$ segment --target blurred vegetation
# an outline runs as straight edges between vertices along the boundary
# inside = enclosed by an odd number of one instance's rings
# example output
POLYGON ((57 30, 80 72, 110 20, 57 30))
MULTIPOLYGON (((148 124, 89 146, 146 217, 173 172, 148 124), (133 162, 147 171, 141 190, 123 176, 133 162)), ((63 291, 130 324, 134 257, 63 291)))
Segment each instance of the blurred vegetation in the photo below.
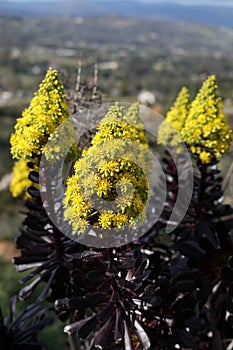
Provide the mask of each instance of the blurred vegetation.
MULTIPOLYGON (((23 273, 19 274, 16 270, 14 265, 10 262, 4 261, 0 259, 1 272, 0 285, 0 303, 4 317, 9 316, 9 298, 18 292, 19 288, 18 279, 23 276, 23 273)), ((54 317, 54 312, 50 311, 52 312, 48 312, 48 316, 53 318, 56 320, 53 324, 46 328, 41 332, 40 339, 46 344, 48 344, 48 349, 50 350, 65 349, 66 337, 62 330, 64 326, 56 317, 54 317)), ((35 295, 30 298, 26 302, 18 303, 19 310, 30 304, 35 302, 35 295)), ((39 295, 39 290, 34 293, 39 295)))
POLYGON ((0 37, 0 91, 7 91, 13 93, 8 110, 14 113, 14 107, 30 99, 49 66, 57 68, 66 75, 74 76, 79 57, 83 54, 84 58, 83 62, 85 74, 92 74, 93 63, 98 61, 100 73, 100 84, 106 96, 134 97, 143 89, 150 89, 156 94, 157 100, 162 106, 163 112, 168 109, 182 85, 189 85, 190 92, 194 95, 202 82, 209 74, 213 73, 217 75, 222 97, 233 100, 233 92, 231 88, 233 73, 232 53, 233 49, 233 30, 229 29, 193 24, 175 23, 122 18, 73 18, 21 19, 0 17, 0 31, 6 33, 0 37))

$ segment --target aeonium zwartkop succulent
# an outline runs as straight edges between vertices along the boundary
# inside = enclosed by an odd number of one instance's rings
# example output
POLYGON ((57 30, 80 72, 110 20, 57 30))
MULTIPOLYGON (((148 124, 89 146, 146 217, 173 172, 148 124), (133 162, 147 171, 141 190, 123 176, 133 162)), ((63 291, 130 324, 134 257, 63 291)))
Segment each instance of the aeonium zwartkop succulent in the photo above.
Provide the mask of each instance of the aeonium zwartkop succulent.
MULTIPOLYGON (((59 150, 56 146, 56 133, 52 133, 63 120, 70 118, 62 86, 56 71, 49 70, 47 77, 35 96, 29 109, 25 111, 22 119, 17 122, 16 131, 11 139, 13 155, 21 161, 26 159, 28 175, 26 187, 22 184, 23 195, 27 187, 26 213, 17 242, 22 256, 13 259, 19 271, 30 270, 29 274, 22 278, 20 282, 29 283, 19 293, 20 299, 26 299, 42 281, 46 284, 38 299, 55 302, 55 309, 66 322, 64 329, 69 335, 75 334, 80 338, 79 345, 80 350, 95 349, 111 350, 210 349, 219 350, 230 346, 232 342, 233 284, 232 244, 233 209, 221 202, 222 195, 221 180, 216 161, 230 148, 231 132, 223 112, 214 75, 209 77, 191 104, 187 88, 182 89, 173 107, 166 116, 173 128, 163 129, 166 123, 161 123, 160 142, 168 143, 172 153, 167 153, 161 162, 167 183, 167 196, 163 212, 157 223, 141 238, 121 247, 100 249, 82 246, 63 234, 51 221, 41 197, 43 189, 39 187, 38 169, 40 158, 48 140, 54 141, 54 154, 52 148, 47 148, 51 158, 57 159, 59 150), (178 161, 185 173, 187 165, 182 157, 181 143, 185 143, 190 152, 194 174, 194 186, 190 204, 184 217, 172 234, 172 239, 166 236, 164 229, 175 205, 180 184, 176 167, 178 161), (28 144, 23 141, 29 132, 30 136, 28 144), (174 127, 178 132, 178 139, 174 132, 174 127)), ((116 155, 124 137, 129 142, 136 141, 142 149, 149 147, 143 128, 137 119, 138 105, 134 103, 127 112, 116 103, 96 129, 92 139, 81 155, 77 148, 78 159, 70 175, 65 192, 64 208, 60 209, 58 217, 62 220, 63 210, 67 219, 80 237, 87 225, 101 230, 122 227, 137 215, 147 200, 148 186, 146 178, 130 160, 126 148, 122 148, 128 158, 120 163, 118 159, 104 165, 104 153, 99 154, 101 163, 96 174, 92 174, 90 169, 96 161, 95 150, 107 140, 114 140, 116 146, 107 150, 116 155), (117 199, 118 213, 96 209, 91 205, 92 191, 95 186, 101 199, 109 201, 117 199), (131 199, 123 203, 116 190, 117 182, 122 194, 134 176, 135 190, 131 199), (80 186, 89 194, 89 204, 85 203, 80 186), (84 172, 80 183, 79 169, 84 172)), ((139 151, 138 155, 146 163, 145 153, 139 151)), ((19 194, 20 184, 15 181, 16 188, 19 194)))

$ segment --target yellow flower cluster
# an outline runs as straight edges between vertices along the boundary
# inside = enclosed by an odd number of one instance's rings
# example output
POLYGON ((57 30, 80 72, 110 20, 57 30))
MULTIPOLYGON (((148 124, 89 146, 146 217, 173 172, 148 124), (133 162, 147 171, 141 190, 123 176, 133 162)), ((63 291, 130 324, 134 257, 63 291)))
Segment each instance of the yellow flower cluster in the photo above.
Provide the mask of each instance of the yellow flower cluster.
POLYGON ((98 132, 95 136, 92 142, 93 145, 96 145, 103 141, 114 139, 116 138, 125 140, 127 139, 136 141, 142 144, 148 145, 148 142, 145 136, 144 132, 144 128, 138 116, 139 114, 139 104, 140 103, 136 102, 131 105, 126 114, 124 107, 119 105, 118 103, 111 107, 105 118, 102 119, 97 128, 98 132))
POLYGON ((150 165, 150 158, 148 154, 148 144, 144 133, 143 126, 140 122, 139 117, 139 107, 137 103, 133 104, 127 111, 117 103, 111 107, 106 115, 99 124, 96 134, 92 141, 92 145, 88 150, 84 151, 82 157, 74 164, 75 174, 68 179, 64 202, 65 210, 65 218, 79 234, 85 232, 86 228, 91 226, 104 229, 121 228, 126 225, 135 223, 135 219, 139 216, 144 209, 148 198, 149 187, 147 178, 145 174, 148 170, 150 165))
POLYGON ((178 146, 182 141, 180 134, 181 131, 184 126, 187 117, 189 112, 190 104, 190 98, 189 91, 186 87, 182 87, 182 88, 178 95, 176 100, 170 110, 167 114, 166 119, 161 123, 158 134, 158 142, 164 144, 169 144, 174 147, 178 146))
POLYGON ((179 143, 184 142, 190 147, 191 152, 198 155, 202 163, 209 163, 211 160, 211 153, 218 158, 222 156, 229 149, 232 138, 232 132, 228 124, 225 116, 223 110, 222 102, 217 90, 218 88, 215 75, 211 75, 203 84, 197 95, 190 105, 189 100, 189 94, 187 88, 184 87, 179 94, 174 105, 168 113, 166 120, 161 123, 158 135, 158 142, 175 146, 179 145, 179 143), (173 131, 177 129, 177 134, 173 131))
POLYGON ((74 161, 80 157, 81 149, 78 147, 76 139, 77 136, 71 118, 67 118, 66 120, 61 123, 49 137, 48 141, 44 147, 43 146, 43 151, 47 160, 51 162, 65 158, 68 161, 74 161))
POLYGON ((30 198, 31 197, 27 190, 30 186, 39 187, 39 185, 34 183, 28 179, 29 172, 30 170, 27 165, 27 161, 22 159, 15 163, 12 172, 12 179, 10 185, 10 191, 13 197, 20 197, 26 200, 30 198))
POLYGON ((20 159, 29 159, 34 156, 39 156, 42 154, 44 146, 48 140, 49 137, 60 124, 65 120, 70 117, 65 97, 64 88, 60 80, 58 72, 51 68, 49 68, 45 77, 39 87, 39 89, 34 95, 28 108, 23 111, 21 118, 17 119, 17 122, 15 126, 15 131, 11 136, 10 143, 11 141, 11 151, 13 158, 20 159))
POLYGON ((229 150, 232 138, 232 132, 228 124, 224 113, 221 99, 217 92, 218 88, 215 75, 211 75, 203 84, 196 97, 191 104, 190 111, 185 123, 184 127, 181 132, 182 139, 189 145, 192 152, 198 155, 203 163, 208 163, 211 159, 211 153, 213 153, 217 158, 222 156, 225 152, 229 150))

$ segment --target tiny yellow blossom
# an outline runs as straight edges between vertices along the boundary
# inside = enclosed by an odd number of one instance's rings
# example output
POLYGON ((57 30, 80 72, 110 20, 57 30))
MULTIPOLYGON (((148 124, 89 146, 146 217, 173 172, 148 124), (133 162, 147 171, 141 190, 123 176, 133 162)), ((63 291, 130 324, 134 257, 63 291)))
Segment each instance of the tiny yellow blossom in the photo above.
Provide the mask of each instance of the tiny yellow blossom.
POLYGON ((110 210, 109 212, 102 212, 99 217, 99 223, 100 227, 104 228, 105 229, 109 229, 115 227, 113 226, 114 220, 114 212, 113 214, 110 210))
POLYGON ((211 159, 211 154, 209 152, 203 151, 201 151, 199 156, 201 161, 203 162, 201 163, 209 163, 211 159))

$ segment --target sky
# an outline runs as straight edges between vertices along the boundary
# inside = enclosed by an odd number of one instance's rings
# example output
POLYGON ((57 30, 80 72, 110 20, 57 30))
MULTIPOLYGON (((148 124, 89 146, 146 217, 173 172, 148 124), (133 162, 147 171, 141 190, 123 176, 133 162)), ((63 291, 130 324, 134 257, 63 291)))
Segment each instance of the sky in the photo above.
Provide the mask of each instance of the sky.
MULTIPOLYGON (((226 6, 226 5, 233 6, 233 0, 130 0, 131 2, 138 1, 145 3, 155 3, 168 2, 173 3, 190 5, 194 5, 198 3, 200 4, 221 6, 223 5, 226 6)), ((37 0, 37 2, 42 2, 40 3, 47 2, 57 2, 66 1, 64 0, 37 0)), ((4 1, 13 2, 19 2, 17 3, 28 1, 28 2, 32 0, 6 0, 4 1)), ((109 1, 113 2, 113 1, 117 2, 119 0, 103 0, 107 2, 109 1)), ((79 0, 76 0, 77 3, 77 5, 79 0)), ((95 0, 93 0, 91 1, 95 2, 95 0)))

